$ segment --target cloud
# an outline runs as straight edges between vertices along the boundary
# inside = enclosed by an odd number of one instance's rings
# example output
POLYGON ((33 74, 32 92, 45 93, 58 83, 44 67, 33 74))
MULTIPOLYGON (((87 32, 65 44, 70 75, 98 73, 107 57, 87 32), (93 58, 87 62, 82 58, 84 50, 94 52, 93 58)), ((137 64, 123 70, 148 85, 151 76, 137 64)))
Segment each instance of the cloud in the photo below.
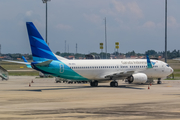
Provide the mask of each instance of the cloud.
POLYGON ((114 6, 116 11, 122 13, 124 13, 126 10, 126 6, 121 2, 116 0, 112 0, 112 2, 114 6))
POLYGON ((101 9, 100 12, 102 14, 103 14, 108 17, 110 16, 110 17, 114 18, 114 19, 121 27, 124 26, 124 28, 130 28, 125 26, 129 26, 131 24, 132 24, 131 28, 132 27, 136 24, 138 24, 138 20, 143 18, 143 16, 144 16, 142 11, 138 4, 136 2, 122 1, 124 2, 117 0, 113 0, 109 2, 109 6, 106 8, 101 9))
POLYGON ((169 16, 168 19, 168 27, 170 27, 175 28, 180 26, 177 22, 176 18, 172 16, 169 16))
POLYGON ((144 23, 143 27, 148 28, 155 28, 156 26, 156 24, 155 23, 151 21, 146 21, 148 22, 144 23))
POLYGON ((129 2, 127 5, 128 8, 132 14, 138 18, 142 18, 143 16, 143 12, 142 11, 136 2, 129 2))
POLYGON ((32 16, 33 12, 34 11, 29 10, 31 11, 28 11, 24 14, 29 17, 32 16))
POLYGON ((60 24, 59 24, 55 27, 62 30, 72 30, 72 27, 68 25, 60 24))
POLYGON ((99 16, 95 14, 87 15, 89 14, 84 14, 84 17, 88 20, 94 23, 97 23, 102 22, 102 18, 99 16))
MULTIPOLYGON (((167 18, 168 20, 167 19, 168 28, 179 28, 180 26, 180 25, 177 21, 175 17, 171 16, 167 16, 169 17, 167 18)), ((160 28, 164 28, 165 26, 165 21, 163 18, 162 22, 158 23, 157 24, 158 27, 160 28)))

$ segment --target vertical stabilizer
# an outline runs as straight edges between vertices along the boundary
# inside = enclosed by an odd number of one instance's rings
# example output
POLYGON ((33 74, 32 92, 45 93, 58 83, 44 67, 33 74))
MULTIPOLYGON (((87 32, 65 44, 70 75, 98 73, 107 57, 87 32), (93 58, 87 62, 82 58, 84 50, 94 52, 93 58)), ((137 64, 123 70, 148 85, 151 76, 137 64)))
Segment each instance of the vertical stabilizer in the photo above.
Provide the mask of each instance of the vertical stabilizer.
POLYGON ((147 68, 153 68, 150 60, 148 55, 146 55, 147 61, 147 68))
POLYGON ((43 62, 41 61, 54 60, 58 60, 52 52, 49 47, 44 40, 36 28, 32 22, 26 22, 27 29, 29 38, 30 44, 31 49, 34 62, 35 61, 39 61, 43 62))

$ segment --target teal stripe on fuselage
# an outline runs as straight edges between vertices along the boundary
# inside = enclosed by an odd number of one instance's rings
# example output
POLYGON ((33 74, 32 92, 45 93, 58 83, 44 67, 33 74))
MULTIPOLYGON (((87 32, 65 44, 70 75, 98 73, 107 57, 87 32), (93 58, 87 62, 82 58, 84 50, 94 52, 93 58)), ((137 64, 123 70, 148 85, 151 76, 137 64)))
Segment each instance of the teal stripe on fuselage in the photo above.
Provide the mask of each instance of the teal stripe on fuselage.
POLYGON ((55 60, 51 62, 48 67, 46 66, 42 67, 38 66, 36 66, 37 68, 43 71, 45 71, 52 74, 53 75, 57 77, 59 77, 67 79, 76 80, 88 80, 88 79, 80 75, 73 70, 68 66, 62 62, 60 61, 55 61, 55 60))

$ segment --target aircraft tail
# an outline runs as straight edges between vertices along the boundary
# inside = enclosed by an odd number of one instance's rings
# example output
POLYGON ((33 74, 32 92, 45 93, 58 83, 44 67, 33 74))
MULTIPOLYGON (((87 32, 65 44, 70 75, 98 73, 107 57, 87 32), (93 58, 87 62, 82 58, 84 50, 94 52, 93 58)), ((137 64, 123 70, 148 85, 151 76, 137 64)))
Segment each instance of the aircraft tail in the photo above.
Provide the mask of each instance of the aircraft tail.
POLYGON ((148 55, 146 55, 147 61, 147 68, 153 68, 150 60, 148 55))
POLYGON ((32 51, 33 61, 37 61, 41 62, 49 60, 58 60, 56 56, 54 54, 50 49, 49 47, 44 40, 36 28, 32 22, 26 22, 27 29, 30 43, 31 51, 32 51))

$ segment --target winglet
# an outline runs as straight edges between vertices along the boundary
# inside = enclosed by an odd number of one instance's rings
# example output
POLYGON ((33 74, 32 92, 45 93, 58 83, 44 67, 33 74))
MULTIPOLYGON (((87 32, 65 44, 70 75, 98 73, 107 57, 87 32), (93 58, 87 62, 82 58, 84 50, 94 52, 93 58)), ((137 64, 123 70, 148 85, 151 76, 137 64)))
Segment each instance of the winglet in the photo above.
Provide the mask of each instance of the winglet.
MULTIPOLYGON (((24 61, 24 62, 28 63, 28 62, 23 55, 22 57, 24 61)), ((30 64, 26 64, 27 68, 32 68, 30 64)))
POLYGON ((147 61, 147 68, 153 68, 150 60, 148 55, 146 55, 147 61))

